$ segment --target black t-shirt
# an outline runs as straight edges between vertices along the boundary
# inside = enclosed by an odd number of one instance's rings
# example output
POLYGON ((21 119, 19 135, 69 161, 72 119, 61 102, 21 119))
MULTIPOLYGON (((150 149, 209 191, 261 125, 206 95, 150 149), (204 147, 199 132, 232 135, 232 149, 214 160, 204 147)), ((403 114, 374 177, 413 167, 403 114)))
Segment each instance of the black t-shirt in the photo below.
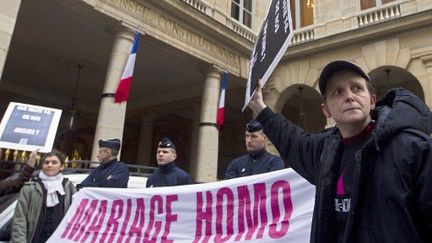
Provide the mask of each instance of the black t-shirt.
POLYGON ((336 219, 336 225, 338 242, 342 242, 344 234, 347 219, 349 213, 351 209, 351 197, 353 190, 353 183, 354 171, 356 164, 356 153, 359 153, 364 144, 371 135, 371 133, 375 126, 375 122, 371 122, 361 133, 350 138, 343 139, 344 148, 342 153, 340 165, 339 175, 337 183, 336 194, 334 200, 336 219))

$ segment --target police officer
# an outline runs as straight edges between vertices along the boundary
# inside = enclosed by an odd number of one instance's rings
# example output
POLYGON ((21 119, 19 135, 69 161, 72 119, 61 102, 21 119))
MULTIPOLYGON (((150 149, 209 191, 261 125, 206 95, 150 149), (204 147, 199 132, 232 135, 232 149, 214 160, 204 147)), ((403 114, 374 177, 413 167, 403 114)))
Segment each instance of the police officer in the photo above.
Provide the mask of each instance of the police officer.
POLYGON ((83 181, 79 184, 77 186, 78 189, 84 187, 105 187, 126 188, 128 183, 129 177, 129 173, 128 168, 124 162, 118 161, 117 156, 119 152, 121 143, 119 139, 110 139, 108 140, 99 140, 99 151, 97 157, 100 163, 100 166, 94 169, 90 175, 83 181))
POLYGON ((264 173, 277 170, 284 168, 284 163, 280 157, 271 154, 266 151, 265 146, 267 142, 267 137, 263 132, 263 128, 261 124, 255 120, 251 120, 246 126, 245 141, 248 154, 235 159, 231 161, 225 173, 225 179, 230 179, 239 177, 252 175, 264 173))
POLYGON ((156 157, 159 169, 152 174, 147 180, 146 187, 158 187, 171 186, 192 184, 193 182, 192 177, 187 173, 175 165, 175 160, 177 156, 176 147, 172 141, 168 138, 163 138, 160 142, 157 149, 156 157))

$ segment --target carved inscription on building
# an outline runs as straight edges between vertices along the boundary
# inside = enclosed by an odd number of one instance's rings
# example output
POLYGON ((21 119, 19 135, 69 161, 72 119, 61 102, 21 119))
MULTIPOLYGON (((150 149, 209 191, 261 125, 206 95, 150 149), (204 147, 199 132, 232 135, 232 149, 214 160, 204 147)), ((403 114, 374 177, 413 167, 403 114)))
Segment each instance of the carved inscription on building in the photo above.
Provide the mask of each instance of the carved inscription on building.
POLYGON ((182 40, 187 43, 202 50, 207 52, 213 56, 220 57, 234 64, 238 64, 238 60, 237 55, 223 47, 223 46, 212 41, 203 36, 198 34, 191 31, 183 25, 170 18, 166 16, 160 15, 158 18, 158 26, 164 29, 166 33, 173 35, 178 39, 182 40))
POLYGON ((229 62, 231 64, 239 65, 239 59, 238 55, 219 44, 193 31, 183 24, 146 6, 140 2, 132 0, 107 0, 124 10, 129 14, 133 14, 146 19, 146 23, 152 26, 156 29, 176 38, 178 40, 188 44, 193 48, 198 49, 213 57, 219 58, 229 62))
POLYGON ((149 8, 141 3, 136 1, 126 0, 108 0, 110 1, 116 5, 121 7, 123 9, 133 13, 140 16, 147 18, 150 10, 149 8))

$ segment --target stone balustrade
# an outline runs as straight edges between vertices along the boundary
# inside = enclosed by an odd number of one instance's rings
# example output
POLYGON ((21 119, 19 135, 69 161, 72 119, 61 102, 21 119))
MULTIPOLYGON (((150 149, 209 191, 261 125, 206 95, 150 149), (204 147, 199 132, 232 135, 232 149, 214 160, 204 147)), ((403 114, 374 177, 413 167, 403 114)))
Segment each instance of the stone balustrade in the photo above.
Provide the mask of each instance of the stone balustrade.
POLYGON ((307 27, 296 30, 293 31, 294 35, 292 39, 292 45, 296 45, 314 40, 314 27, 312 26, 308 26, 310 27, 307 27))
POLYGON ((227 17, 226 20, 226 26, 228 27, 235 32, 245 38, 251 41, 251 42, 255 42, 256 38, 257 38, 257 34, 256 34, 249 29, 240 24, 235 20, 230 17, 227 17))
POLYGON ((400 5, 401 4, 397 4, 393 5, 380 8, 376 8, 363 12, 358 16, 357 15, 358 24, 359 28, 370 25, 390 20, 391 19, 397 18, 401 16, 400 5))
MULTIPOLYGON (((241 36, 254 43, 257 38, 257 34, 247 27, 241 24, 226 13, 214 8, 203 0, 181 0, 199 11, 213 18, 217 12, 218 16, 223 16, 225 20, 221 20, 223 24, 241 36)), ((394 3, 396 4, 386 5, 381 7, 373 8, 369 10, 363 11, 353 18, 357 18, 358 24, 358 28, 361 28, 370 25, 390 20, 396 18, 401 17, 400 3, 394 3)), ((297 45, 315 40, 315 34, 314 25, 294 30, 294 35, 292 41, 292 46, 297 45)))
POLYGON ((226 13, 214 8, 203 1, 199 0, 180 0, 187 4, 206 15, 211 17, 217 20, 214 15, 217 13, 219 15, 224 17, 221 23, 235 32, 241 36, 254 43, 257 37, 257 34, 247 27, 239 23, 229 15, 226 13))
POLYGON ((186 3, 192 7, 205 14, 211 16, 211 11, 209 11, 212 7, 210 6, 206 3, 200 0, 181 0, 186 3))

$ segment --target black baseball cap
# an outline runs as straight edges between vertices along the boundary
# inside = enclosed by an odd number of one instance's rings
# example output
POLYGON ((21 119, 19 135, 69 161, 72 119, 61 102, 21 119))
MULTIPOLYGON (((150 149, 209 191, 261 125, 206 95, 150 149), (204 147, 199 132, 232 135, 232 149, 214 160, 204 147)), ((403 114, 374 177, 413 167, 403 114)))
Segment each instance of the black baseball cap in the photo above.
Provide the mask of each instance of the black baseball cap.
POLYGON ((336 72, 342 70, 349 70, 354 72, 358 74, 363 77, 366 81, 370 82, 371 80, 369 76, 366 72, 362 70, 362 68, 353 62, 344 60, 338 60, 331 62, 325 66, 320 75, 319 80, 319 88, 322 95, 324 95, 326 90, 327 82, 332 75, 336 72))

